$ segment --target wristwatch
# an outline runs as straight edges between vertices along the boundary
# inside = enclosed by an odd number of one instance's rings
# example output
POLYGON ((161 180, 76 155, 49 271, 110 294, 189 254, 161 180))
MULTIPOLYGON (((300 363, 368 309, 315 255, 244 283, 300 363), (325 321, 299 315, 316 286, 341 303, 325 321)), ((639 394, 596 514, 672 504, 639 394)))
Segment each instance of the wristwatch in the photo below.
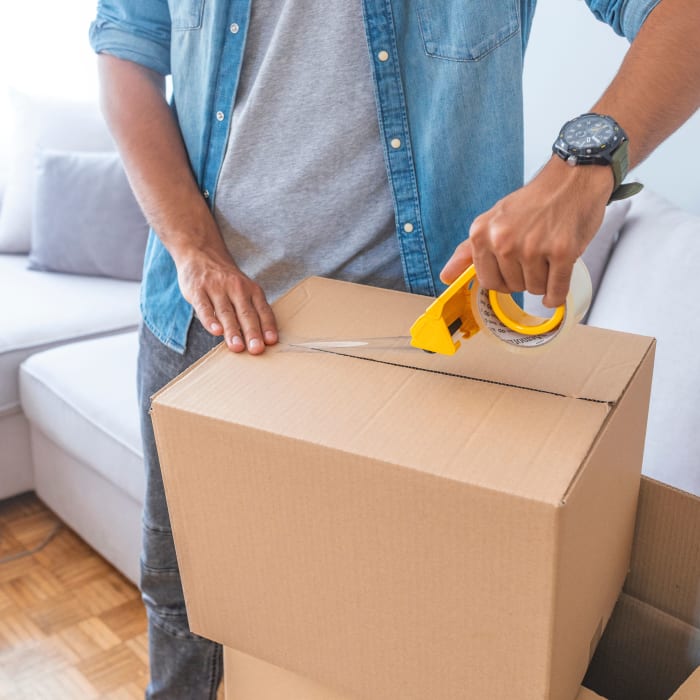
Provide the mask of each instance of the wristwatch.
POLYGON ((585 113, 565 123, 552 147, 553 152, 572 166, 583 165, 611 165, 614 177, 614 188, 608 203, 634 195, 642 189, 643 185, 637 182, 622 184, 629 170, 628 147, 628 137, 620 125, 610 116, 593 113, 585 113))

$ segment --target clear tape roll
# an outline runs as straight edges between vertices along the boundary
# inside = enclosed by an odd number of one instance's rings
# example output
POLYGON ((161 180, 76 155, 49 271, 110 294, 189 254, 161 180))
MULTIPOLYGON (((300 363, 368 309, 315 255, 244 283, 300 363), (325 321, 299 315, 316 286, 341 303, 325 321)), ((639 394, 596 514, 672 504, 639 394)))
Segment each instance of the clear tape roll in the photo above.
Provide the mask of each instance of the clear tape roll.
MULTIPOLYGON (((560 324, 552 330, 539 334, 522 333, 506 326, 499 318, 492 305, 489 291, 480 287, 476 278, 471 286, 470 302, 473 315, 485 338, 498 343, 501 348, 506 348, 516 352, 529 351, 546 348, 563 336, 576 324, 581 320, 589 308, 592 296, 592 285, 590 275, 583 261, 579 258, 573 266, 570 288, 564 306, 564 316, 560 324)), ((515 323, 511 325, 536 326, 545 323, 548 319, 531 315, 522 309, 509 295, 498 293, 497 297, 502 311, 501 315, 505 315, 515 323)))

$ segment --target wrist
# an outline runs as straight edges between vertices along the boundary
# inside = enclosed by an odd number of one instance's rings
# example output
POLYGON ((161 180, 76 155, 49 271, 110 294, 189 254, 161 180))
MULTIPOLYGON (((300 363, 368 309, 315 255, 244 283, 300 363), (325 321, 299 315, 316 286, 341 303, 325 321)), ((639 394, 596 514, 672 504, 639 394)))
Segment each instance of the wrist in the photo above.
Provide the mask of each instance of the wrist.
POLYGON ((593 203, 600 201, 604 205, 608 203, 615 186, 614 175, 611 166, 595 164, 573 167, 556 155, 552 155, 538 175, 538 179, 542 178, 542 183, 553 193, 560 193, 567 196, 574 196, 578 199, 584 197, 593 203))
POLYGON ((229 256, 217 225, 211 212, 203 201, 194 201, 185 210, 179 209, 161 213, 153 227, 175 262, 177 266, 189 260, 200 256, 215 257, 229 256))

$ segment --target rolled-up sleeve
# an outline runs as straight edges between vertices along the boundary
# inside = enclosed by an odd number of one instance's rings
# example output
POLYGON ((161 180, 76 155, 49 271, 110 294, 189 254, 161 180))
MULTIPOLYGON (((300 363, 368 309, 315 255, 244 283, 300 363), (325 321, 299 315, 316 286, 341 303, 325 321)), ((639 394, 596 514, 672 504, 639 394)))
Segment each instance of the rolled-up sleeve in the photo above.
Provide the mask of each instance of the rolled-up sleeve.
POLYGON ((586 0, 587 5, 598 19, 606 23, 618 34, 632 41, 653 8, 657 5, 660 0, 586 0))
POLYGON ((140 64, 166 76, 170 73, 170 50, 171 22, 167 0, 99 0, 96 19, 91 23, 89 36, 92 49, 98 53, 105 53, 140 64))

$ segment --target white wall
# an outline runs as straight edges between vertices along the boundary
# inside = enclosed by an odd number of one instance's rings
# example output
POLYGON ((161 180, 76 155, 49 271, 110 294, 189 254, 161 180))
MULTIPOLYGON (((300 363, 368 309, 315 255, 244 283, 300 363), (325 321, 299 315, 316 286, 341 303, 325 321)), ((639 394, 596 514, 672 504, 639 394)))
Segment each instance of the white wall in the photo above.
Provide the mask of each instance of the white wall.
MULTIPOLYGON (((548 158, 559 127, 567 120, 588 110, 609 83, 621 62, 628 45, 626 40, 619 37, 606 25, 596 20, 582 0, 539 0, 525 66, 526 176, 532 175, 548 158)), ((686 125, 673 135, 631 174, 650 188, 687 209, 700 214, 700 178, 697 173, 700 150, 700 113, 696 113, 686 125)))
MULTIPOLYGON (((64 3, 53 0, 33 0, 22 2, 3 3, 3 16, 0 25, 0 154, 6 153, 6 143, 10 117, 7 97, 8 89, 13 87, 29 94, 76 99, 95 99, 97 93, 96 62, 88 41, 88 29, 96 9, 96 0, 70 0, 64 3)), ((0 181, 2 181, 6 165, 5 158, 0 157, 0 181)))

